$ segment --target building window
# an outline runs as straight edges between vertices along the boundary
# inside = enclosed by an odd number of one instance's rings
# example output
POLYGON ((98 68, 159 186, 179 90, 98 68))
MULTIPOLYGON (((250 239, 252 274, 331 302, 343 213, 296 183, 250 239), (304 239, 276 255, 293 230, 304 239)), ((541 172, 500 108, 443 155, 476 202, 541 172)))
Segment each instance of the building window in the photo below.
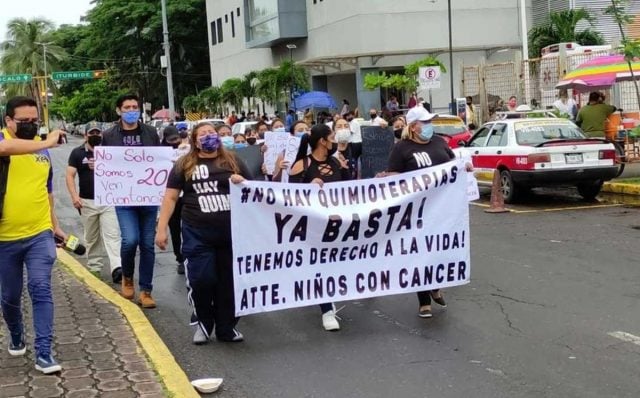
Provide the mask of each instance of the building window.
POLYGON ((228 16, 226 13, 224 19, 225 17, 225 23, 228 23, 229 21, 228 16))
POLYGON ((218 43, 222 43, 223 41, 223 33, 222 18, 218 18, 217 21, 217 29, 218 43))
POLYGON ((278 0, 248 0, 247 4, 249 19, 248 40, 251 41, 258 39, 270 37, 278 34, 279 30, 278 17, 278 0))
POLYGON ((217 37, 216 32, 216 23, 217 22, 213 21, 210 23, 211 31, 211 41, 212 45, 216 45, 217 44, 217 40, 216 37, 217 37))
POLYGON ((240 8, 239 6, 236 10, 236 16, 239 17, 240 17, 240 8))
POLYGON ((235 38, 235 21, 233 12, 230 13, 231 19, 231 25, 232 33, 232 37, 235 38))

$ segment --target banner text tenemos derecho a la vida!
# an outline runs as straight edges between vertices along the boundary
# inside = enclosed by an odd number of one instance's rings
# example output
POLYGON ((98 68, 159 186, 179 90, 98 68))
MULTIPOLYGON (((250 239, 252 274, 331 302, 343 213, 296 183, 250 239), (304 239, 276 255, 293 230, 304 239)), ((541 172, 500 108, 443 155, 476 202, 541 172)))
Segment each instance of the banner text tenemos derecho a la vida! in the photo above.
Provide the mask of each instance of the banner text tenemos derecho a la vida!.
POLYGON ((349 300, 449 287, 468 283, 470 278, 469 211, 467 193, 467 174, 464 160, 458 159, 442 165, 389 177, 327 184, 322 188, 315 184, 283 184, 249 181, 237 185, 231 184, 231 197, 236 315, 244 315, 330 302, 349 300))

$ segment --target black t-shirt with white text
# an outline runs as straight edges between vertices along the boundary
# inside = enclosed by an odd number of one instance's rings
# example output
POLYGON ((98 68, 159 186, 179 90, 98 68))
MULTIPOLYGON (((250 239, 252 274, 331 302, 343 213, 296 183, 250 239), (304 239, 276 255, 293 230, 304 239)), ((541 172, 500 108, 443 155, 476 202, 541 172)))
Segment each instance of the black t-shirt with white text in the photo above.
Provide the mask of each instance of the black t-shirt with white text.
POLYGON ((76 169, 79 179, 79 194, 80 198, 94 200, 94 171, 90 168, 89 164, 94 157, 93 152, 87 149, 85 144, 73 149, 70 154, 68 161, 68 165, 76 169))
POLYGON ((395 144, 390 155, 389 160, 388 171, 401 173, 429 167, 445 163, 455 158, 455 155, 443 138, 435 135, 427 144, 420 144, 410 140, 403 139, 395 144))
POLYGON ((123 146, 142 146, 143 144, 141 137, 141 129, 139 125, 133 130, 122 130, 123 146))
MULTIPOLYGON (((186 179, 183 171, 175 165, 170 173, 167 184, 167 188, 176 189, 183 192, 182 201, 182 221, 193 226, 200 227, 225 228, 230 232, 230 192, 229 179, 233 172, 226 168, 220 168, 218 159, 199 159, 191 178, 186 179)), ((250 174, 242 161, 236 158, 240 170, 239 174, 248 179, 250 174)))

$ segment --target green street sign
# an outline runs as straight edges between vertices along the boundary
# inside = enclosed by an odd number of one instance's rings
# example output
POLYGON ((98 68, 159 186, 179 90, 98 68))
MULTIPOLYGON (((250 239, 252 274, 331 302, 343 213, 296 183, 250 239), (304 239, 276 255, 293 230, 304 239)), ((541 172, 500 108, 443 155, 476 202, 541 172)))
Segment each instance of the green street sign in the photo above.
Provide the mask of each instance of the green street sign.
POLYGON ((13 75, 0 75, 0 83, 30 83, 32 80, 32 75, 30 74, 15 74, 13 75))
POLYGON ((66 72, 52 72, 51 76, 53 80, 75 80, 94 79, 94 71, 68 71, 66 72))

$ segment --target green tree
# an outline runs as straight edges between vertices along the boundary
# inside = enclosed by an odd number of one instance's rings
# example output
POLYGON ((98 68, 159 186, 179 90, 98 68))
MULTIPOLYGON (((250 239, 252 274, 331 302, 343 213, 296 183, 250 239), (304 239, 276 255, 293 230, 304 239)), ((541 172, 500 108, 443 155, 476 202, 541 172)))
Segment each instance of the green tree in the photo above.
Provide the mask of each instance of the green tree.
POLYGON ((211 114, 222 114, 222 92, 220 87, 215 86, 211 86, 200 92, 198 96, 200 97, 203 105, 206 110, 211 114))
POLYGON ((257 78, 258 72, 253 71, 244 75, 242 79, 242 83, 241 88, 242 96, 247 99, 247 105, 249 109, 253 109, 254 104, 253 102, 257 95, 257 78))
POLYGON ((409 64, 404 67, 404 74, 388 74, 384 71, 379 73, 372 73, 365 75, 364 82, 364 87, 369 90, 373 90, 379 88, 415 91, 418 86, 418 75, 420 67, 433 66, 438 66, 443 73, 446 73, 446 69, 443 63, 433 56, 428 56, 413 63, 409 64))
POLYGON ((52 114, 63 118, 68 121, 72 121, 87 122, 93 120, 109 122, 117 119, 114 105, 118 96, 124 94, 127 90, 119 89, 108 79, 99 79, 85 84, 70 96, 61 96, 54 98, 50 106, 52 114))
POLYGON ((611 0, 611 5, 605 10, 605 14, 612 16, 618 25, 621 36, 621 50, 627 61, 632 80, 634 84, 636 92, 638 104, 640 107, 640 89, 632 65, 632 60, 640 58, 640 40, 636 39, 629 39, 626 35, 625 30, 625 26, 631 23, 633 18, 625 12, 629 4, 628 0, 611 0))
POLYGON ((285 102, 288 97, 288 90, 292 87, 305 90, 310 89, 309 78, 309 74, 305 68, 290 61, 284 61, 276 68, 268 68, 257 72, 256 78, 259 82, 256 87, 256 96, 266 103, 276 107, 280 103, 285 102))
MULTIPOLYGON (((0 44, 2 55, 0 59, 0 67, 5 74, 20 74, 25 73, 40 76, 44 76, 44 61, 43 46, 37 43, 51 43, 54 26, 50 21, 43 19, 34 19, 28 20, 21 18, 16 18, 9 21, 7 28, 7 40, 0 44)), ((6 93, 7 97, 19 94, 31 96, 41 104, 40 88, 38 86, 39 79, 34 79, 30 85, 6 85, 6 93)), ((56 68, 66 56, 64 49, 53 43, 47 46, 47 66, 49 70, 56 68)))
POLYGON ((220 87, 222 100, 226 103, 234 107, 237 112, 242 108, 243 95, 242 90, 242 80, 238 78, 232 78, 226 80, 222 83, 220 87))
POLYGON ((584 21, 593 26, 595 19, 586 9, 583 8, 549 13, 549 21, 542 25, 530 29, 528 33, 529 49, 529 56, 533 58, 540 57, 542 48, 552 44, 567 42, 575 42, 582 45, 599 45, 604 43, 604 39, 600 33, 588 28, 581 31, 577 31, 577 25, 584 21))

